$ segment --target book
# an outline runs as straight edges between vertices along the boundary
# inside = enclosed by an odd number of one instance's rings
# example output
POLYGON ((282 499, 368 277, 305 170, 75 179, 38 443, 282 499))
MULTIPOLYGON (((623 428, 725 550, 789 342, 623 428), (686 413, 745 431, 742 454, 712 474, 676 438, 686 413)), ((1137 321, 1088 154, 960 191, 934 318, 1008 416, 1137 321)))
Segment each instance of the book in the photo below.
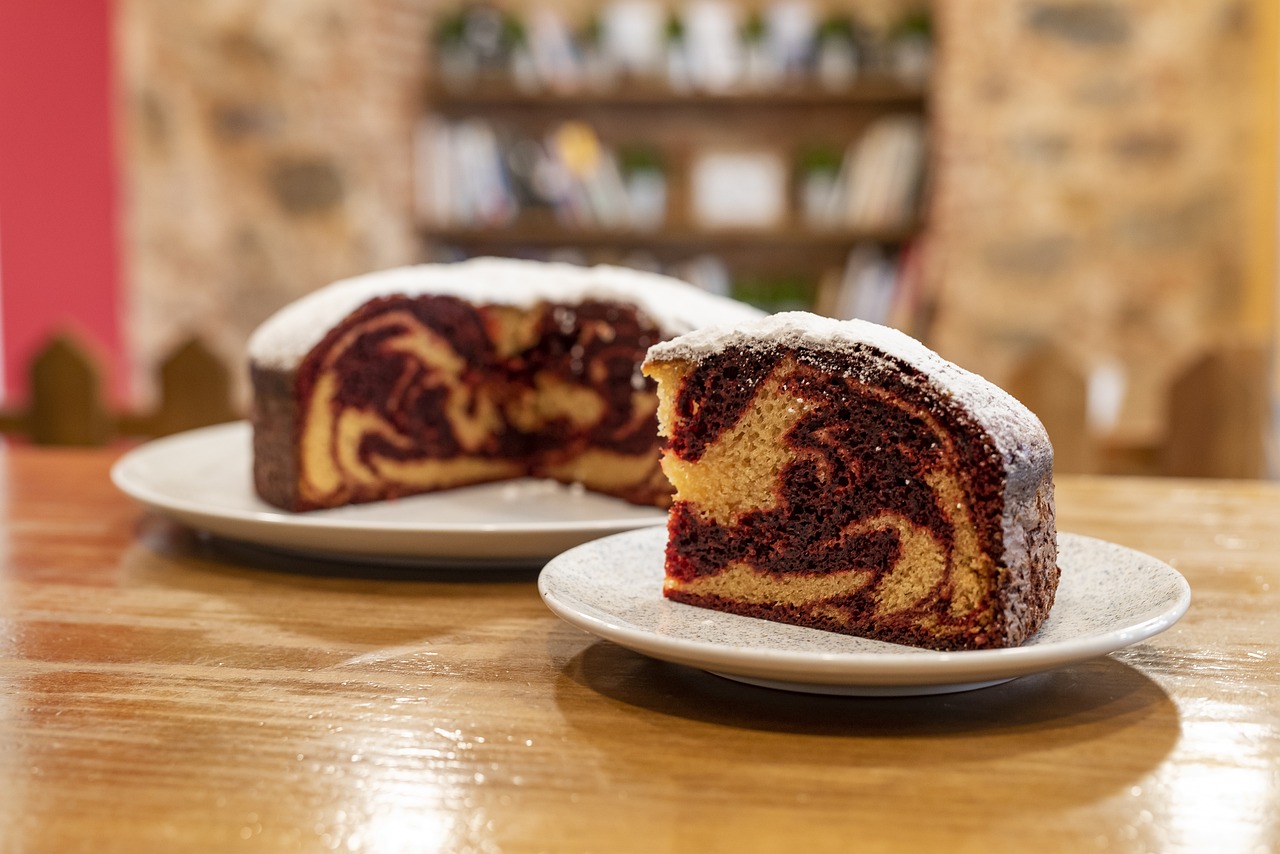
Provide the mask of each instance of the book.
POLYGON ((842 221, 851 228, 869 230, 901 227, 913 221, 924 164, 925 138, 923 123, 918 116, 905 115, 887 117, 876 121, 848 147, 842 166, 841 188, 836 204, 843 209, 842 221))

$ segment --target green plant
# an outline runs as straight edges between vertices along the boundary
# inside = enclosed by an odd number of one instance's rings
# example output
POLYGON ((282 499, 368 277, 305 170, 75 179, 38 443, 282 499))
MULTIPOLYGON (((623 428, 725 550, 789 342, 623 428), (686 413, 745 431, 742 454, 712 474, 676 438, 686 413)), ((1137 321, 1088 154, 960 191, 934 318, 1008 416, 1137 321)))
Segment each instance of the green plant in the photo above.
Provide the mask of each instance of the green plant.
POLYGON ((632 145, 620 148, 617 153, 619 168, 625 174, 632 174, 644 171, 664 171, 664 164, 662 154, 657 148, 645 145, 632 145))
POLYGON ((890 37, 896 39, 913 37, 932 38, 932 16, 926 10, 919 10, 906 14, 895 23, 890 32, 890 37))
POLYGON ((434 31, 436 44, 443 46, 455 46, 461 44, 465 40, 466 26, 466 15, 461 12, 455 12, 441 17, 437 23, 434 31))
POLYGON ((841 151, 831 146, 814 146, 801 151, 798 156, 797 163, 800 174, 804 175, 821 172, 838 173, 842 165, 843 155, 841 151))
POLYGON ((683 41, 685 34, 685 29, 683 20, 678 13, 673 12, 668 16, 665 28, 665 36, 668 43, 679 43, 683 41))
POLYGON ((524 46, 527 42, 527 31, 523 20, 511 13, 503 16, 501 42, 505 48, 524 46))
POLYGON ((589 48, 595 48, 599 47, 602 41, 603 33, 603 26, 598 15, 592 14, 585 22, 581 31, 580 40, 583 46, 589 48))
POLYGON ((836 40, 842 40, 853 42, 856 38, 858 29, 852 17, 845 15, 832 15, 823 20, 817 31, 817 41, 836 40))

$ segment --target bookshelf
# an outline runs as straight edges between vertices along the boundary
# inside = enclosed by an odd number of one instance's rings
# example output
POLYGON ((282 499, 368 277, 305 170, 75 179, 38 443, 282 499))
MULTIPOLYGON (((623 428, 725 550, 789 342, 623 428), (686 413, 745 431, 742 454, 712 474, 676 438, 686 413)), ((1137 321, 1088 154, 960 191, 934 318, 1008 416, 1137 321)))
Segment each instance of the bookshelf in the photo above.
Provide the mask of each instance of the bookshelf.
POLYGON ((836 88, 810 76, 763 86, 740 85, 714 89, 672 85, 661 75, 616 79, 602 87, 585 82, 568 89, 522 84, 507 71, 457 80, 436 72, 427 85, 418 151, 420 232, 427 258, 443 259, 482 254, 569 258, 589 263, 638 263, 686 277, 691 265, 705 269, 708 258, 721 271, 709 285, 755 301, 780 289, 786 301, 765 308, 800 307, 822 310, 849 302, 827 293, 850 282, 850 255, 860 247, 872 247, 893 266, 925 230, 928 84, 880 72, 863 72, 836 88), (536 147, 555 151, 565 127, 582 137, 558 163, 603 158, 605 178, 568 204, 527 203, 534 177, 512 178, 511 152, 536 147), (661 180, 659 212, 641 222, 627 206, 628 160, 635 151, 646 152, 661 180), (859 141, 889 134, 891 124, 906 148, 884 139, 875 162, 870 153, 858 154, 859 141), (852 181, 859 159, 880 186, 856 193, 852 181), (484 188, 480 201, 461 199, 471 189, 457 184, 464 174, 484 188), (741 197, 716 202, 716 187, 741 197), (485 160, 496 164, 494 175, 483 176, 485 160), (759 187, 756 197, 744 187, 759 187))

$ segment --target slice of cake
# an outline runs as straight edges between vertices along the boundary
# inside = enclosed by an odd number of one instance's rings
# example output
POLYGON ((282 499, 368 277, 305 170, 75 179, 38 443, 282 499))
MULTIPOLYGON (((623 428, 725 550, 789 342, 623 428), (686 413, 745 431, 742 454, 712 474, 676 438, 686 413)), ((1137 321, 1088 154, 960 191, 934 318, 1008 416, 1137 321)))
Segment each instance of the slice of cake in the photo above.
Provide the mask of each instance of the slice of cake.
POLYGON ((1050 611, 1058 580, 1051 445, 1040 421, 1015 399, 984 379, 961 369, 901 332, 861 321, 837 321, 802 313, 787 313, 732 326, 701 330, 651 347, 643 371, 659 382, 661 432, 668 438, 662 465, 677 491, 670 515, 664 593, 673 601, 886 641, 945 650, 1005 647, 1020 644, 1035 632, 1050 611))
POLYGON ((757 310, 668 277, 626 269, 479 258, 467 262, 400 268, 337 282, 283 308, 256 330, 249 343, 253 406, 255 488, 264 500, 291 511, 326 508, 521 476, 548 477, 643 504, 668 505, 672 488, 660 471, 654 385, 639 370, 648 346, 708 323, 759 317, 757 310))

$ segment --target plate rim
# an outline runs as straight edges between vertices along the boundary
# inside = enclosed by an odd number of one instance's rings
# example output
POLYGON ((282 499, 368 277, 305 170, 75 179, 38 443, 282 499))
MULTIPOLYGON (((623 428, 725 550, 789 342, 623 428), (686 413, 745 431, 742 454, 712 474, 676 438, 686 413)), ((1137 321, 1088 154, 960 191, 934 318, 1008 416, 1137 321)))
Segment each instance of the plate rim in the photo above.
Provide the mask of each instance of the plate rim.
MULTIPOLYGON (((332 511, 320 510, 296 514, 267 505, 250 492, 244 498, 262 503, 262 510, 214 505, 161 488, 144 474, 141 468, 179 458, 183 450, 198 444, 206 453, 224 449, 221 444, 249 449, 251 424, 240 420, 194 429, 150 440, 127 451, 111 465, 110 478, 115 486, 138 503, 191 526, 231 540, 277 548, 297 554, 338 555, 350 560, 395 556, 430 560, 438 557, 480 563, 488 557, 496 561, 518 557, 545 560, 574 545, 602 535, 661 525, 666 521, 666 513, 655 507, 652 517, 624 516, 566 521, 512 522, 446 522, 335 518, 332 511), (388 540, 376 549, 297 548, 282 544, 281 535, 290 541, 305 534, 322 534, 328 541, 347 535, 390 535, 394 537, 462 540, 482 536, 491 544, 503 546, 490 555, 412 548, 388 540), (520 549, 521 539, 539 538, 545 541, 574 540, 554 549, 540 548, 520 549)), ((402 502, 438 499, 444 492, 401 498, 402 502)), ((521 480, 476 485, 482 487, 506 486, 521 480)), ((251 461, 248 454, 232 463, 248 466, 251 461)))
MULTIPOLYGON (((1107 540, 1069 532, 1058 532, 1059 544, 1087 542, 1133 554, 1158 567, 1177 590, 1176 596, 1163 603, 1164 607, 1139 621, 1078 639, 991 650, 937 651, 903 647, 903 651, 814 653, 790 650, 733 647, 652 632, 599 612, 602 616, 577 609, 551 588, 547 579, 553 579, 562 561, 581 558, 583 550, 607 548, 621 538, 653 537, 659 544, 665 540, 652 530, 628 531, 578 546, 550 561, 538 575, 539 593, 547 607, 564 621, 590 633, 646 655, 724 675, 743 676, 804 686, 927 686, 940 687, 1015 678, 1098 657, 1152 637, 1174 625, 1189 609, 1192 594, 1186 578, 1170 565, 1146 553, 1107 540), (945 678, 939 678, 938 670, 946 670, 945 678)), ((747 620, 753 618, 700 608, 716 620, 747 620)), ((671 607, 695 607, 663 599, 671 607)))

